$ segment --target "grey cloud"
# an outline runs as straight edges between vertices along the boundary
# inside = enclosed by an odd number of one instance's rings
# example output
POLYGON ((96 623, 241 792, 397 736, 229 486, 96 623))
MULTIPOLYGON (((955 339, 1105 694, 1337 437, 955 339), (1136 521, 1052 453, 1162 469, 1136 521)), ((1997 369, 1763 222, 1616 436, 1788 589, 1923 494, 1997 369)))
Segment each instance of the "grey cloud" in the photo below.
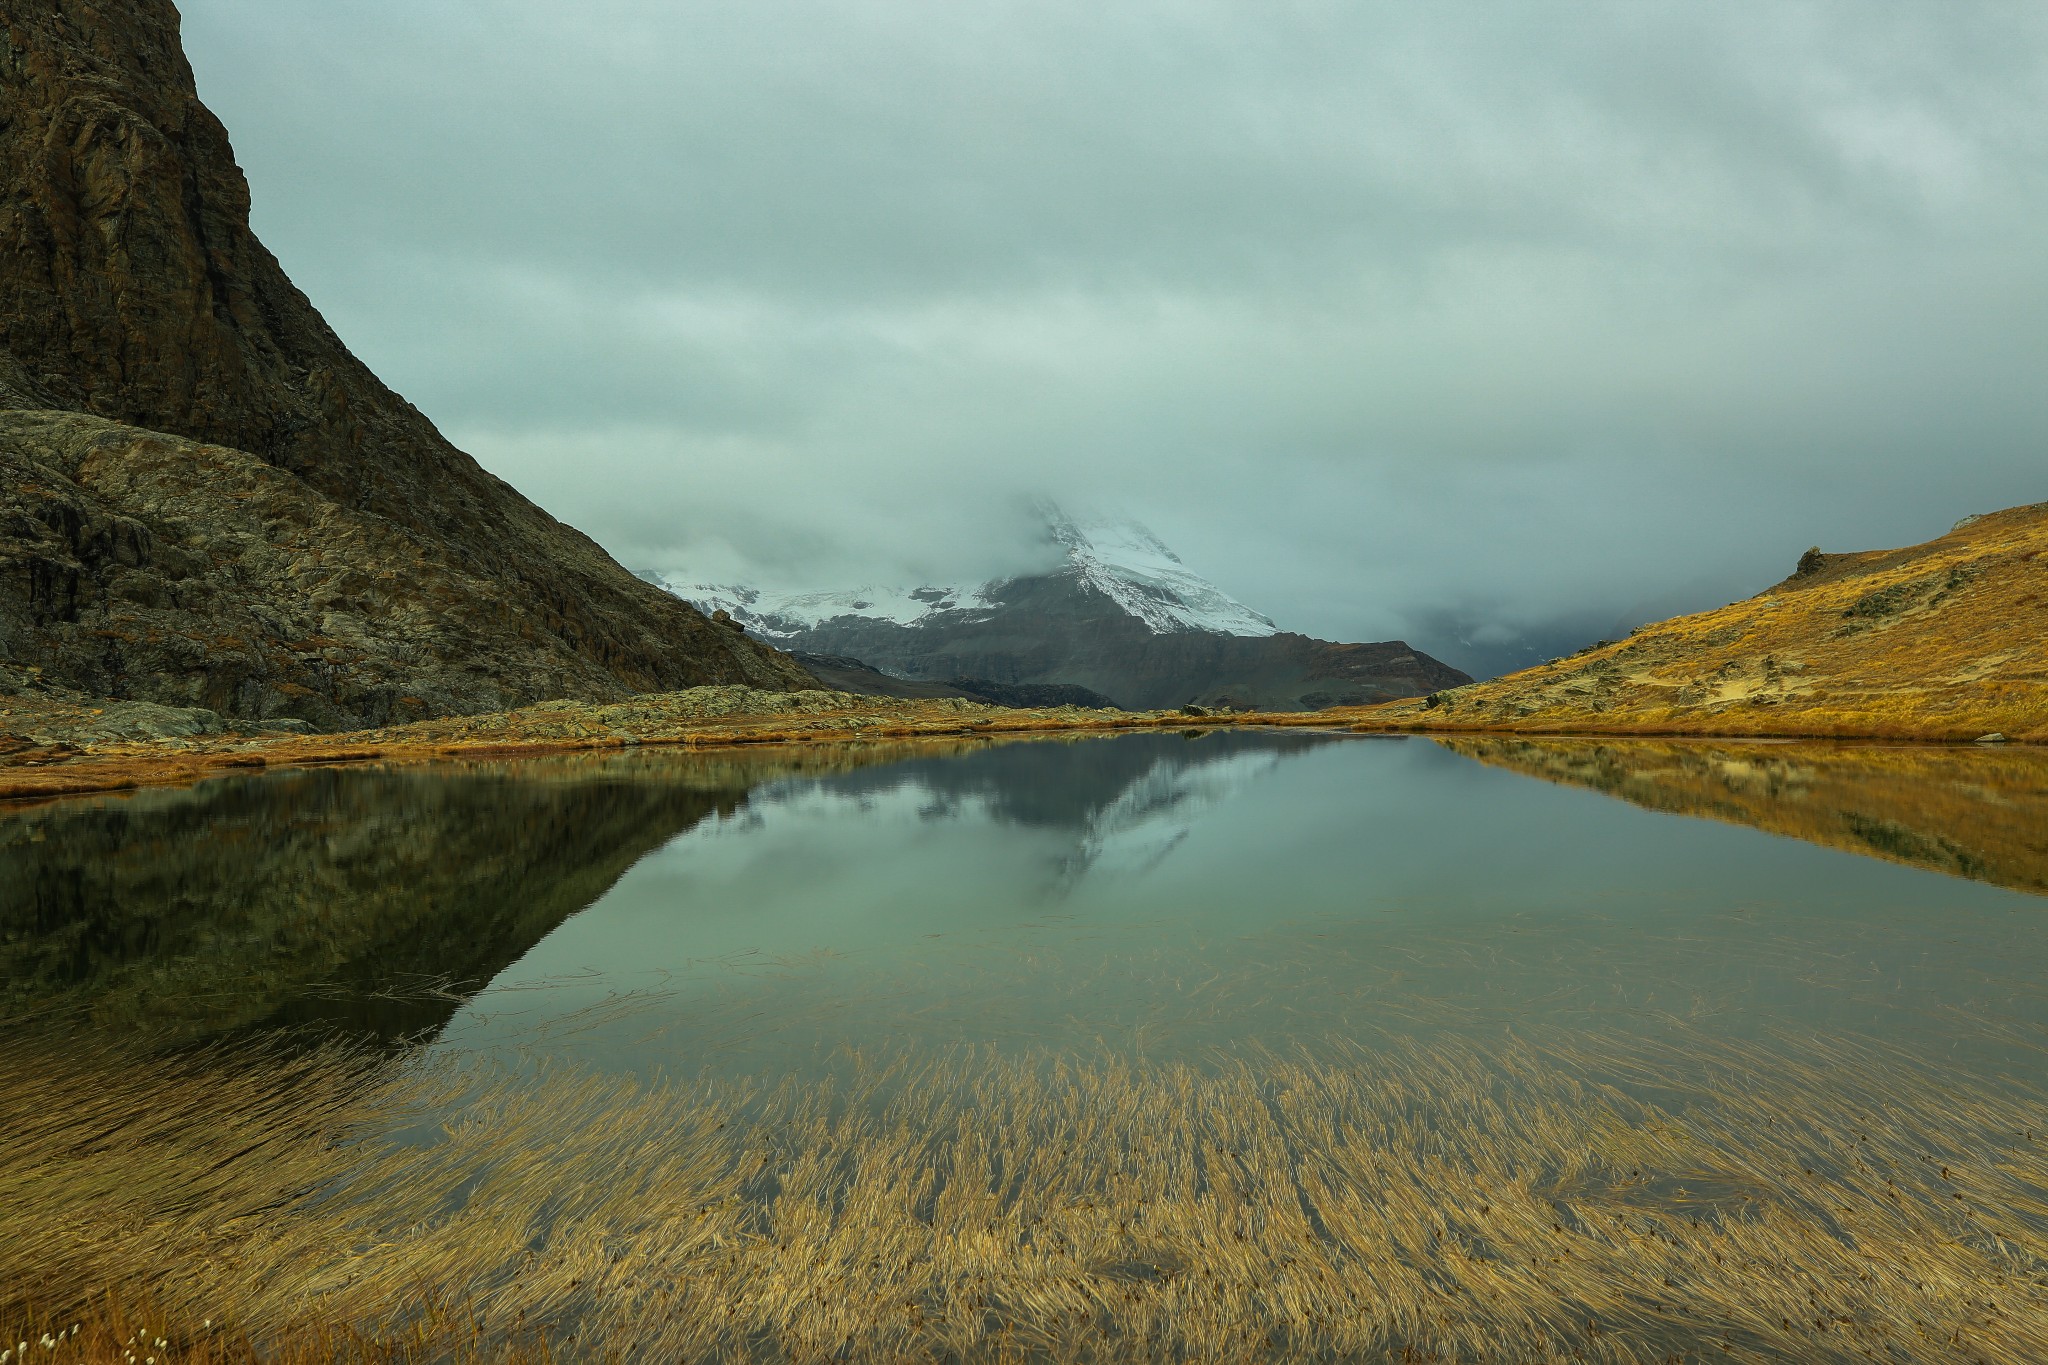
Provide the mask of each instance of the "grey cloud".
POLYGON ((1754 591, 1811 542, 1842 548, 1924 539, 1966 512, 2042 498, 2048 332, 2048 9, 1829 3, 1404 5, 753 0, 751 4, 187 0, 187 40, 203 94, 228 123, 254 186, 258 230, 362 356, 495 470, 638 565, 798 583, 995 573, 1031 553, 1022 504, 1034 492, 1124 504, 1153 523, 1195 565, 1284 625, 1347 639, 1404 633, 1453 659, 1477 631, 1535 640, 1616 619, 1644 600, 1754 591))

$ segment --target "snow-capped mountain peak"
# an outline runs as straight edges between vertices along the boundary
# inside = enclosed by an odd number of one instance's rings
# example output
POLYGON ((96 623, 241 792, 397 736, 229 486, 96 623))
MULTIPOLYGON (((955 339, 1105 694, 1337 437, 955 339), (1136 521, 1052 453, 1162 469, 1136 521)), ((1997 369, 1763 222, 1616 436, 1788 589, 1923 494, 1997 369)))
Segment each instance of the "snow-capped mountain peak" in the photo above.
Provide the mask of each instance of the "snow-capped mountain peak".
MULTIPOLYGON (((1040 505, 1050 540, 1062 550, 1063 562, 1050 572, 1107 597, 1154 634, 1193 632, 1239 636, 1269 636, 1279 628, 1196 573, 1142 523, 1124 517, 1075 517, 1048 502, 1040 505)), ((686 582, 669 575, 649 571, 643 577, 708 613, 723 609, 756 635, 769 640, 793 640, 826 622, 849 617, 908 626, 967 619, 974 613, 995 611, 1003 589, 1018 579, 997 580, 977 585, 864 586, 840 591, 773 594, 733 585, 686 582)))
POLYGON ((1233 598, 1195 572, 1143 524, 1125 517, 1076 518, 1049 504, 1042 504, 1051 537, 1065 549, 1067 561, 1085 583, 1113 600, 1157 634, 1192 630, 1239 636, 1263 636, 1278 633, 1276 623, 1233 598))
POLYGON ((963 606, 985 606, 974 589, 951 586, 890 587, 870 585, 844 591, 774 594, 735 585, 684 582, 676 576, 650 571, 641 577, 709 614, 722 609, 757 636, 772 640, 788 640, 829 620, 850 617, 914 626, 933 614, 953 611, 963 606))

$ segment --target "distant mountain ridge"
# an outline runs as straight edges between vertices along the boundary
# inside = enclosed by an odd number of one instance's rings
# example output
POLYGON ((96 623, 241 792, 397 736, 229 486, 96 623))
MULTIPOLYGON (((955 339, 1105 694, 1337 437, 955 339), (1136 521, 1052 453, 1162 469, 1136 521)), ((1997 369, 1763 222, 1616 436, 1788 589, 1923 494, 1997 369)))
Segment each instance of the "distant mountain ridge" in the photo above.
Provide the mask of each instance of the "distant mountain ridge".
POLYGON ((691 583, 653 572, 647 578, 707 612, 723 612, 757 638, 797 652, 850 657, 898 677, 917 680, 984 679, 999 684, 1065 684, 1086 688, 1130 709, 1190 704, 1293 710, 1414 696, 1471 681, 1466 675, 1398 641, 1342 645, 1288 632, 1198 574, 1144 525, 1126 517, 1077 517, 1043 503, 1047 541, 1059 559, 1049 570, 982 582, 776 594, 738 585, 691 583))

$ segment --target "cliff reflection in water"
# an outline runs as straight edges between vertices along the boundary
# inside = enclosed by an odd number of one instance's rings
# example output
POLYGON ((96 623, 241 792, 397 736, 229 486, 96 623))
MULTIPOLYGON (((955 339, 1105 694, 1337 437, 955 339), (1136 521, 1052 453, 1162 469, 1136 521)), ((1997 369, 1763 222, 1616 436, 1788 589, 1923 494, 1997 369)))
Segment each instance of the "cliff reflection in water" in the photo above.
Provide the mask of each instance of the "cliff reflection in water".
POLYGON ((2048 751, 2016 748, 1634 740, 1604 743, 1581 740, 1444 737, 1435 742, 1468 758, 1556 783, 1587 787, 1646 808, 1746 825, 1779 835, 2033 893, 2048 894, 2048 751))
POLYGON ((899 747, 616 755, 432 768, 294 770, 207 782, 195 788, 53 803, 0 818, 0 1019, 86 1014, 97 1026, 139 1026, 160 1042, 195 1041, 258 1026, 318 1024, 393 1038, 439 1027, 473 991, 611 886, 636 860, 707 817, 736 811, 756 785, 779 778, 839 771, 901 757, 899 747))
POLYGON ((782 802, 796 788, 858 803, 911 793, 931 820, 972 807, 1005 824, 1057 830, 1072 842, 1050 877, 1070 883, 1098 864, 1141 866, 1170 852, 1195 813, 1311 737, 1215 736, 1206 744, 1167 735, 1114 744, 1099 741, 790 747, 697 754, 665 751, 434 767, 306 769, 220 779, 196 787, 61 802, 0 816, 0 1020, 88 1017, 98 1028, 137 1028, 159 1043, 194 1042, 250 1029, 310 1025, 393 1039, 439 1030, 469 997, 610 888, 637 862, 712 816, 733 816, 771 784, 782 802))
MULTIPOLYGON (((194 789, 62 802, 0 816, 0 1022, 79 1016, 167 1044, 303 1023, 396 1039, 441 1029, 486 982, 608 969, 621 983, 723 954, 859 950, 1026 922, 1054 903, 1102 922, 1156 918, 1174 943, 1239 922, 1266 933, 1261 904, 1295 917, 1383 910, 1525 914, 1545 904, 1531 882, 1444 858, 1436 808, 1472 813, 1478 793, 1450 785, 1435 747, 1313 734, 1222 732, 1082 739, 631 754, 477 765, 299 770, 209 782, 194 789), (1314 780, 1275 775, 1288 758, 1364 744, 1374 753, 1291 769, 1314 780), (602 899, 601 921, 558 933, 565 920, 602 899), (1256 783, 1272 798, 1219 807, 1256 783)), ((1490 767, 2035 894, 2048 893, 2048 752, 1917 747, 1450 737, 1436 744, 1490 767)), ((1595 886, 1624 872, 1604 862, 1605 824, 1577 822, 1578 853, 1549 841, 1500 862, 1549 868, 1595 886)), ((1487 788, 1495 841, 1543 810, 1507 789, 1487 788)), ((1700 889, 1682 863, 1697 843, 1674 832, 1651 861, 1668 877, 1700 889)))

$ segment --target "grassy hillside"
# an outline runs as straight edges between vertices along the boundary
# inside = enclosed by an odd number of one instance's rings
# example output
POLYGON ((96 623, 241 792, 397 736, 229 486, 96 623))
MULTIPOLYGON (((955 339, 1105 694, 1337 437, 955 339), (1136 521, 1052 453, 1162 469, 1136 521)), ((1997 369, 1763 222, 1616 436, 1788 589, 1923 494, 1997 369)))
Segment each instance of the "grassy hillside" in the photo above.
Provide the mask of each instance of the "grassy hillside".
POLYGON ((2048 740, 2048 502, 1973 518, 1937 540, 1898 550, 1837 554, 1808 551, 1792 576, 1755 597, 1715 610, 1641 627, 1628 638, 1495 680, 1372 709, 1358 718, 1372 728, 1974 739, 1996 731, 2011 739, 2048 740))

